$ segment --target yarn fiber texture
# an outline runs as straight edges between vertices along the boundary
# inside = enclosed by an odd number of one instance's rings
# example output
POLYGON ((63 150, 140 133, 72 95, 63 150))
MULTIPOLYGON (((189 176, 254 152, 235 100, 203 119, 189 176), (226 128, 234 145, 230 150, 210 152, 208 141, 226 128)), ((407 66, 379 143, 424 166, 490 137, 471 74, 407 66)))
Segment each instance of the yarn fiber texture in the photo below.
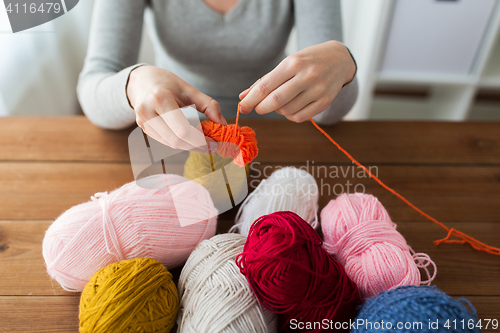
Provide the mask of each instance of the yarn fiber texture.
POLYGON ((303 169, 298 169, 294 167, 286 167, 274 171, 269 178, 262 180, 255 190, 247 197, 240 207, 235 220, 235 224, 230 231, 236 231, 243 235, 248 235, 251 226, 254 221, 261 216, 280 211, 291 211, 297 214, 315 229, 317 225, 318 199, 319 193, 316 181, 313 176, 303 169))
POLYGON ((86 285, 81 295, 79 320, 80 318, 80 333, 102 333, 137 332, 150 333, 163 332, 168 333, 174 325, 178 309, 179 301, 177 290, 171 275, 161 263, 150 258, 135 258, 111 264, 97 271, 86 285))
MULTIPOLYGON (((282 314, 281 321, 283 330, 291 329, 288 322, 292 319, 299 319, 304 322, 320 322, 325 319, 344 322, 355 318, 355 308, 360 302, 355 284, 351 281, 340 264, 322 248, 322 241, 313 228, 299 216, 292 212, 277 212, 259 218, 252 226, 242 253, 237 258, 237 263, 241 271, 246 277, 258 299, 267 309, 273 312, 282 314)), ((319 328, 310 332, 320 332, 319 328)))
POLYGON ((457 300, 452 298, 436 288, 427 286, 404 286, 389 291, 385 291, 375 297, 368 299, 355 320, 363 320, 365 324, 357 327, 350 332, 354 333, 371 332, 382 333, 386 332, 431 333, 459 333, 472 332, 477 333, 481 330, 476 327, 477 321, 476 312, 472 305, 465 299, 457 300), (437 319, 437 325, 429 327, 430 323, 434 324, 437 319), (420 327, 413 323, 423 323, 420 327), (473 313, 470 312, 467 306, 472 309, 473 313), (398 323, 403 327, 398 328, 398 323), (450 327, 445 327, 447 322, 450 327), (380 325, 383 320, 384 326, 380 325), (367 324, 370 321, 372 325, 367 324), (473 322, 474 324, 468 327, 473 322))
POLYGON ((188 259, 183 269, 178 283, 179 293, 181 297, 178 319, 178 333, 227 333, 240 332, 271 333, 277 331, 277 316, 264 308, 258 301, 246 279, 241 273, 235 262, 235 258, 243 249, 247 237, 236 234, 221 234, 201 242, 188 259))
POLYGON ((332 201, 321 211, 321 224, 324 237, 324 248, 338 259, 351 279, 356 283, 361 297, 366 298, 377 295, 382 291, 405 285, 418 285, 431 282, 436 274, 436 267, 428 255, 421 253, 414 253, 404 238, 396 229, 396 224, 392 222, 387 212, 378 199, 372 195, 357 193, 355 194, 344 194, 332 201), (428 277, 427 281, 422 281, 419 268, 426 272, 428 277), (434 272, 431 277, 427 267, 433 265, 434 272))
POLYGON ((216 208, 221 212, 227 211, 232 208, 231 197, 236 204, 244 200, 248 192, 247 181, 248 167, 244 168, 236 165, 233 159, 229 158, 224 158, 215 153, 212 154, 190 151, 189 156, 184 165, 184 177, 192 180, 198 183, 208 190, 216 208), (218 170, 223 168, 223 172, 218 170))
POLYGON ((48 228, 43 241, 43 254, 49 275, 57 281, 67 291, 82 291, 85 285, 97 270, 114 262, 137 257, 150 257, 159 261, 170 269, 182 264, 201 241, 215 235, 217 212, 207 190, 200 185, 181 176, 160 174, 147 177, 142 180, 151 184, 158 189, 148 189, 140 187, 133 181, 110 193, 97 193, 90 201, 73 207, 64 213, 48 228), (188 224, 181 227, 179 216, 188 224))
POLYGON ((255 137, 255 132, 250 128, 246 126, 240 127, 236 124, 226 125, 217 124, 211 121, 204 121, 201 124, 204 135, 220 143, 233 143, 231 144, 220 144, 217 153, 223 157, 234 159, 235 164, 242 167, 251 162, 258 154, 257 141, 255 137), (239 149, 235 149, 236 146, 232 144, 238 145, 239 149))

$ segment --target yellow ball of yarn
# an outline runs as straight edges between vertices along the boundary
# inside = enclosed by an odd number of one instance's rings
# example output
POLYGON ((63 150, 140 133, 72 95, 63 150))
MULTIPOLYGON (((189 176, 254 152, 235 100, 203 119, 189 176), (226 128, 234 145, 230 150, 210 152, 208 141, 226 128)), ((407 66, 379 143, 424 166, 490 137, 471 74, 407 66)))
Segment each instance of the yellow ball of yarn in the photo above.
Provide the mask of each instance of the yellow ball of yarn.
POLYGON ((225 158, 216 153, 209 154, 190 151, 189 156, 184 165, 184 177, 192 180, 198 183, 207 189, 210 194, 216 208, 221 212, 226 211, 232 208, 232 202, 236 205, 242 201, 248 193, 247 178, 249 172, 248 165, 244 168, 236 165, 233 159, 229 158, 225 158))
POLYGON ((113 263, 97 271, 86 285, 81 295, 79 316, 80 322, 79 332, 84 333, 143 332, 141 333, 163 332, 168 333, 174 325, 179 305, 178 293, 171 274, 160 262, 150 258, 134 258, 113 263))

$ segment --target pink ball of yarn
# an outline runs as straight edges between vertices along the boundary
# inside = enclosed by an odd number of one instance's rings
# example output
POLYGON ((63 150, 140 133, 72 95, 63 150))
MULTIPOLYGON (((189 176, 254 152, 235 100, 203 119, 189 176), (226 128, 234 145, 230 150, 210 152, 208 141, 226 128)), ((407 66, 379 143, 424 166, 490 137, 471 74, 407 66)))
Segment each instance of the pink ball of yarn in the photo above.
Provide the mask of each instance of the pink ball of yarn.
POLYGON ((434 279, 436 272, 435 265, 427 254, 420 253, 414 254, 404 238, 396 229, 396 224, 392 222, 387 212, 377 198, 371 195, 357 193, 355 194, 344 194, 332 201, 321 211, 321 223, 325 241, 323 246, 330 253, 334 255, 345 268, 347 274, 357 286, 361 297, 366 298, 378 295, 382 291, 396 288, 397 286, 428 284, 434 279), (429 277, 428 281, 421 281, 419 268, 423 268, 429 277), (427 269, 429 265, 434 266, 434 273, 431 278, 427 269))
POLYGON ((144 178, 142 184, 147 183, 156 189, 141 188, 133 181, 110 193, 97 193, 90 201, 73 207, 61 215, 47 230, 43 243, 43 254, 49 275, 60 283, 66 291, 82 291, 85 285, 97 270, 117 261, 140 257, 148 257, 158 260, 169 269, 181 265, 202 240, 211 238, 215 234, 217 214, 209 193, 204 187, 181 176, 160 174, 144 178), (178 217, 182 217, 183 224, 178 217))

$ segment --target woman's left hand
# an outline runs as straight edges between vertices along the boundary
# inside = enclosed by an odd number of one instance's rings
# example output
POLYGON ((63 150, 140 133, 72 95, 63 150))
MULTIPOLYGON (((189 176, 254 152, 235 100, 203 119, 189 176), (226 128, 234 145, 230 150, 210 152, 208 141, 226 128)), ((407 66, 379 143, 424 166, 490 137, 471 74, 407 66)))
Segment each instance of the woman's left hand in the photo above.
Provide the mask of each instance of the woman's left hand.
POLYGON ((341 89, 343 85, 352 80, 356 70, 356 66, 347 48, 337 41, 329 41, 324 43, 309 47, 287 57, 274 69, 256 82, 249 88, 240 94, 241 104, 240 112, 249 113, 253 108, 259 114, 266 114, 274 111, 295 122, 302 122, 322 112, 330 105, 341 89))

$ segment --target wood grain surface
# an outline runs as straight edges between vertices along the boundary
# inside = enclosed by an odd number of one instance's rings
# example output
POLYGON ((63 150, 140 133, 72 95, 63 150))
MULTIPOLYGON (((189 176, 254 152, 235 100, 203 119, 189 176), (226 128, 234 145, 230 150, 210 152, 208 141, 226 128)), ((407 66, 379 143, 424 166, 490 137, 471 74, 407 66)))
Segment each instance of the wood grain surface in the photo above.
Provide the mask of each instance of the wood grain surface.
MULTIPOLYGON (((0 125, 0 332, 78 332, 78 294, 65 291, 47 275, 42 254, 42 241, 46 230, 57 216, 74 205, 87 201, 95 192, 110 191, 134 180, 128 154, 128 136, 132 129, 109 131, 99 129, 82 117, 20 117, 2 118, 0 125)), ((449 226, 462 231, 490 245, 500 247, 500 123, 346 122, 327 128, 327 132, 355 157, 375 171, 382 180, 427 213, 449 226)), ((398 229, 415 251, 429 253, 439 270, 434 284, 454 297, 467 297, 477 309, 480 318, 500 319, 500 257, 476 251, 467 245, 445 244, 435 247, 432 242, 447 235, 443 230, 421 216, 369 178, 358 173, 358 169, 309 123, 297 124, 285 121, 246 120, 241 123, 255 129, 259 143, 259 156, 252 165, 249 180, 251 190, 275 169, 290 165, 304 168, 314 174, 320 188, 320 209, 342 191, 363 190, 378 197, 398 225, 398 229)), ((219 216, 218 233, 226 232, 233 223, 237 207, 219 216)), ((175 277, 181 272, 179 268, 173 271, 175 277)))
MULTIPOLYGON (((446 122, 399 122, 366 121, 362 122, 345 122, 324 129, 356 158, 364 163, 473 164, 500 164, 500 144, 498 140, 498 123, 476 122, 450 123, 446 122)), ((117 131, 108 131, 102 130, 93 125, 83 116, 72 117, 20 117, 2 118, 0 125, 0 161, 72 161, 129 162, 127 140, 132 129, 117 131)), ((239 124, 253 128, 260 143, 258 161, 265 163, 303 163, 307 160, 319 163, 351 163, 339 152, 308 121, 300 124, 279 120, 247 120, 242 117, 239 124)))

